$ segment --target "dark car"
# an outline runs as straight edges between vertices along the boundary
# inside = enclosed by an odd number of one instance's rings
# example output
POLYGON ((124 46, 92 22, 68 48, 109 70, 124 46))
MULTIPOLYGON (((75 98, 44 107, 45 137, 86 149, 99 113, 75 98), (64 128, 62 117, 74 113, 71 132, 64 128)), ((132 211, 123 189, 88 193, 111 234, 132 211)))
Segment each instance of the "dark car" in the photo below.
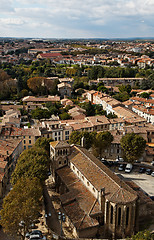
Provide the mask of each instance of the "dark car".
POLYGON ((146 172, 147 175, 151 175, 152 171, 151 169, 147 169, 146 172))
POLYGON ((106 160, 102 158, 101 161, 104 165, 109 166, 109 162, 106 160))
POLYGON ((145 173, 146 169, 142 167, 139 169, 139 173, 145 173))
POLYGON ((114 161, 108 161, 109 165, 109 166, 113 166, 114 165, 114 161))

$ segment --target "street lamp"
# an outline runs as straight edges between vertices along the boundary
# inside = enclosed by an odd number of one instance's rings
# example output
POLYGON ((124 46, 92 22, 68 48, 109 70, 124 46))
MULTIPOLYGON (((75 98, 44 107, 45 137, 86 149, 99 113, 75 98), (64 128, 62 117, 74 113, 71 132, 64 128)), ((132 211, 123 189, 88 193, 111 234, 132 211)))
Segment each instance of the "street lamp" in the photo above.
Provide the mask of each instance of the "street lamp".
POLYGON ((60 212, 58 212, 58 218, 61 222, 61 237, 62 235, 62 222, 65 222, 66 218, 64 213, 60 212))

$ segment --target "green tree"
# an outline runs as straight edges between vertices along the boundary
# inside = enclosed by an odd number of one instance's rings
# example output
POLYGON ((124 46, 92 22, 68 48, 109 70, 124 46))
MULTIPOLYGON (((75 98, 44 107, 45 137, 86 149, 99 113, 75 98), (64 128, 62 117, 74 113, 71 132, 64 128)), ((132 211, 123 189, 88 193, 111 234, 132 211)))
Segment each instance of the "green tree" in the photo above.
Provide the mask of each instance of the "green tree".
POLYGON ((50 138, 40 137, 40 139, 39 137, 35 143, 35 147, 37 148, 41 148, 46 151, 47 151, 48 157, 50 156, 50 142, 53 141, 52 138, 50 138))
POLYGON ((112 119, 119 117, 117 115, 113 113, 110 113, 106 115, 107 118, 112 119))
POLYGON ((70 144, 74 144, 81 145, 81 140, 83 136, 84 138, 84 143, 85 143, 84 147, 88 149, 91 147, 94 142, 96 134, 96 132, 91 132, 91 133, 86 131, 82 132, 77 131, 73 131, 70 136, 69 142, 70 144))
POLYGON ((81 107, 86 110, 86 115, 89 116, 94 116, 95 114, 95 109, 94 105, 90 104, 92 103, 90 102, 86 103, 83 103, 82 102, 81 107))
POLYGON ((143 137, 138 135, 134 133, 127 133, 126 135, 122 137, 120 143, 122 148, 124 152, 124 157, 128 162, 133 163, 134 161, 139 159, 142 155, 144 151, 146 146, 146 142, 143 137))
POLYGON ((70 136, 69 141, 70 144, 76 144, 80 145, 81 137, 81 133, 78 131, 73 131, 70 136))
POLYGON ((40 119, 38 120, 45 118, 45 119, 49 119, 51 116, 51 114, 49 110, 45 109, 36 108, 35 110, 32 110, 31 115, 32 113, 32 118, 35 119, 40 119))
POLYGON ((142 231, 138 232, 135 236, 134 234, 131 239, 134 240, 153 240, 154 238, 154 234, 150 233, 150 231, 144 230, 146 231, 142 231))
POLYGON ((150 93, 144 92, 140 94, 141 99, 142 98, 146 98, 149 99, 150 93))
POLYGON ((37 178, 42 182, 47 178, 47 174, 49 167, 49 156, 47 152, 47 151, 42 148, 35 146, 34 146, 30 149, 26 150, 21 154, 19 158, 15 169, 11 177, 11 183, 14 184, 22 177, 28 177, 32 178, 36 177, 37 178))
POLYGON ((94 141, 93 148, 93 152, 95 156, 101 158, 102 156, 102 152, 111 145, 112 140, 113 142, 113 137, 111 133, 107 131, 102 131, 104 132, 97 133, 94 141))
POLYGON ((59 116, 61 120, 66 120, 71 119, 71 115, 66 112, 62 113, 59 115, 59 116))
POLYGON ((34 220, 38 218, 38 213, 40 210, 41 199, 42 193, 42 188, 40 183, 38 179, 21 178, 14 186, 12 190, 9 193, 4 199, 3 201, 2 210, 0 211, 1 219, 0 223, 2 226, 5 232, 10 234, 11 235, 18 235, 24 240, 26 232, 29 232, 30 228, 30 226, 33 222, 34 220))

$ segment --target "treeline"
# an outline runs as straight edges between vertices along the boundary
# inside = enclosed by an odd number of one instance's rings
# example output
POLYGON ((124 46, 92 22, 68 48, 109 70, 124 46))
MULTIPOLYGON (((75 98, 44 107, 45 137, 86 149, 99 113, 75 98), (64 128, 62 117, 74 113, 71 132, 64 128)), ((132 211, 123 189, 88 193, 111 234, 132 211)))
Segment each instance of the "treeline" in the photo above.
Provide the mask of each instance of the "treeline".
POLYGON ((0 63, 0 83, 3 83, 1 90, 0 99, 8 99, 9 97, 12 99, 17 99, 22 97, 26 94, 36 94, 45 95, 49 94, 53 95, 58 94, 57 89, 58 80, 53 81, 53 85, 50 89, 47 87, 42 85, 42 79, 48 77, 72 77, 76 80, 75 84, 77 83, 81 88, 86 86, 88 88, 88 80, 102 78, 107 78, 111 77, 111 78, 134 77, 142 77, 146 79, 141 86, 138 83, 136 87, 144 89, 153 88, 154 90, 154 80, 153 69, 143 69, 127 67, 126 68, 118 67, 104 67, 99 65, 97 66, 87 66, 56 64, 52 64, 50 60, 37 61, 33 62, 29 61, 24 61, 19 64, 15 65, 10 63, 0 63), (4 73, 7 74, 7 78, 4 83, 2 78, 3 78, 4 73), (13 81, 9 79, 17 79, 13 83, 13 81))

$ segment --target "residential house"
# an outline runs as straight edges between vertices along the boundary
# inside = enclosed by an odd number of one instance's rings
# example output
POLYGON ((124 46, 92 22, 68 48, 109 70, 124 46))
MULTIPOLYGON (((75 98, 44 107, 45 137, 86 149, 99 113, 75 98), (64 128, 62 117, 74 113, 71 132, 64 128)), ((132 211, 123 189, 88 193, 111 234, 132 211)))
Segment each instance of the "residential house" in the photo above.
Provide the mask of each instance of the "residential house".
POLYGON ((66 96, 71 97, 72 89, 71 85, 67 83, 63 82, 57 85, 58 89, 58 91, 61 93, 59 94, 63 97, 66 96))

